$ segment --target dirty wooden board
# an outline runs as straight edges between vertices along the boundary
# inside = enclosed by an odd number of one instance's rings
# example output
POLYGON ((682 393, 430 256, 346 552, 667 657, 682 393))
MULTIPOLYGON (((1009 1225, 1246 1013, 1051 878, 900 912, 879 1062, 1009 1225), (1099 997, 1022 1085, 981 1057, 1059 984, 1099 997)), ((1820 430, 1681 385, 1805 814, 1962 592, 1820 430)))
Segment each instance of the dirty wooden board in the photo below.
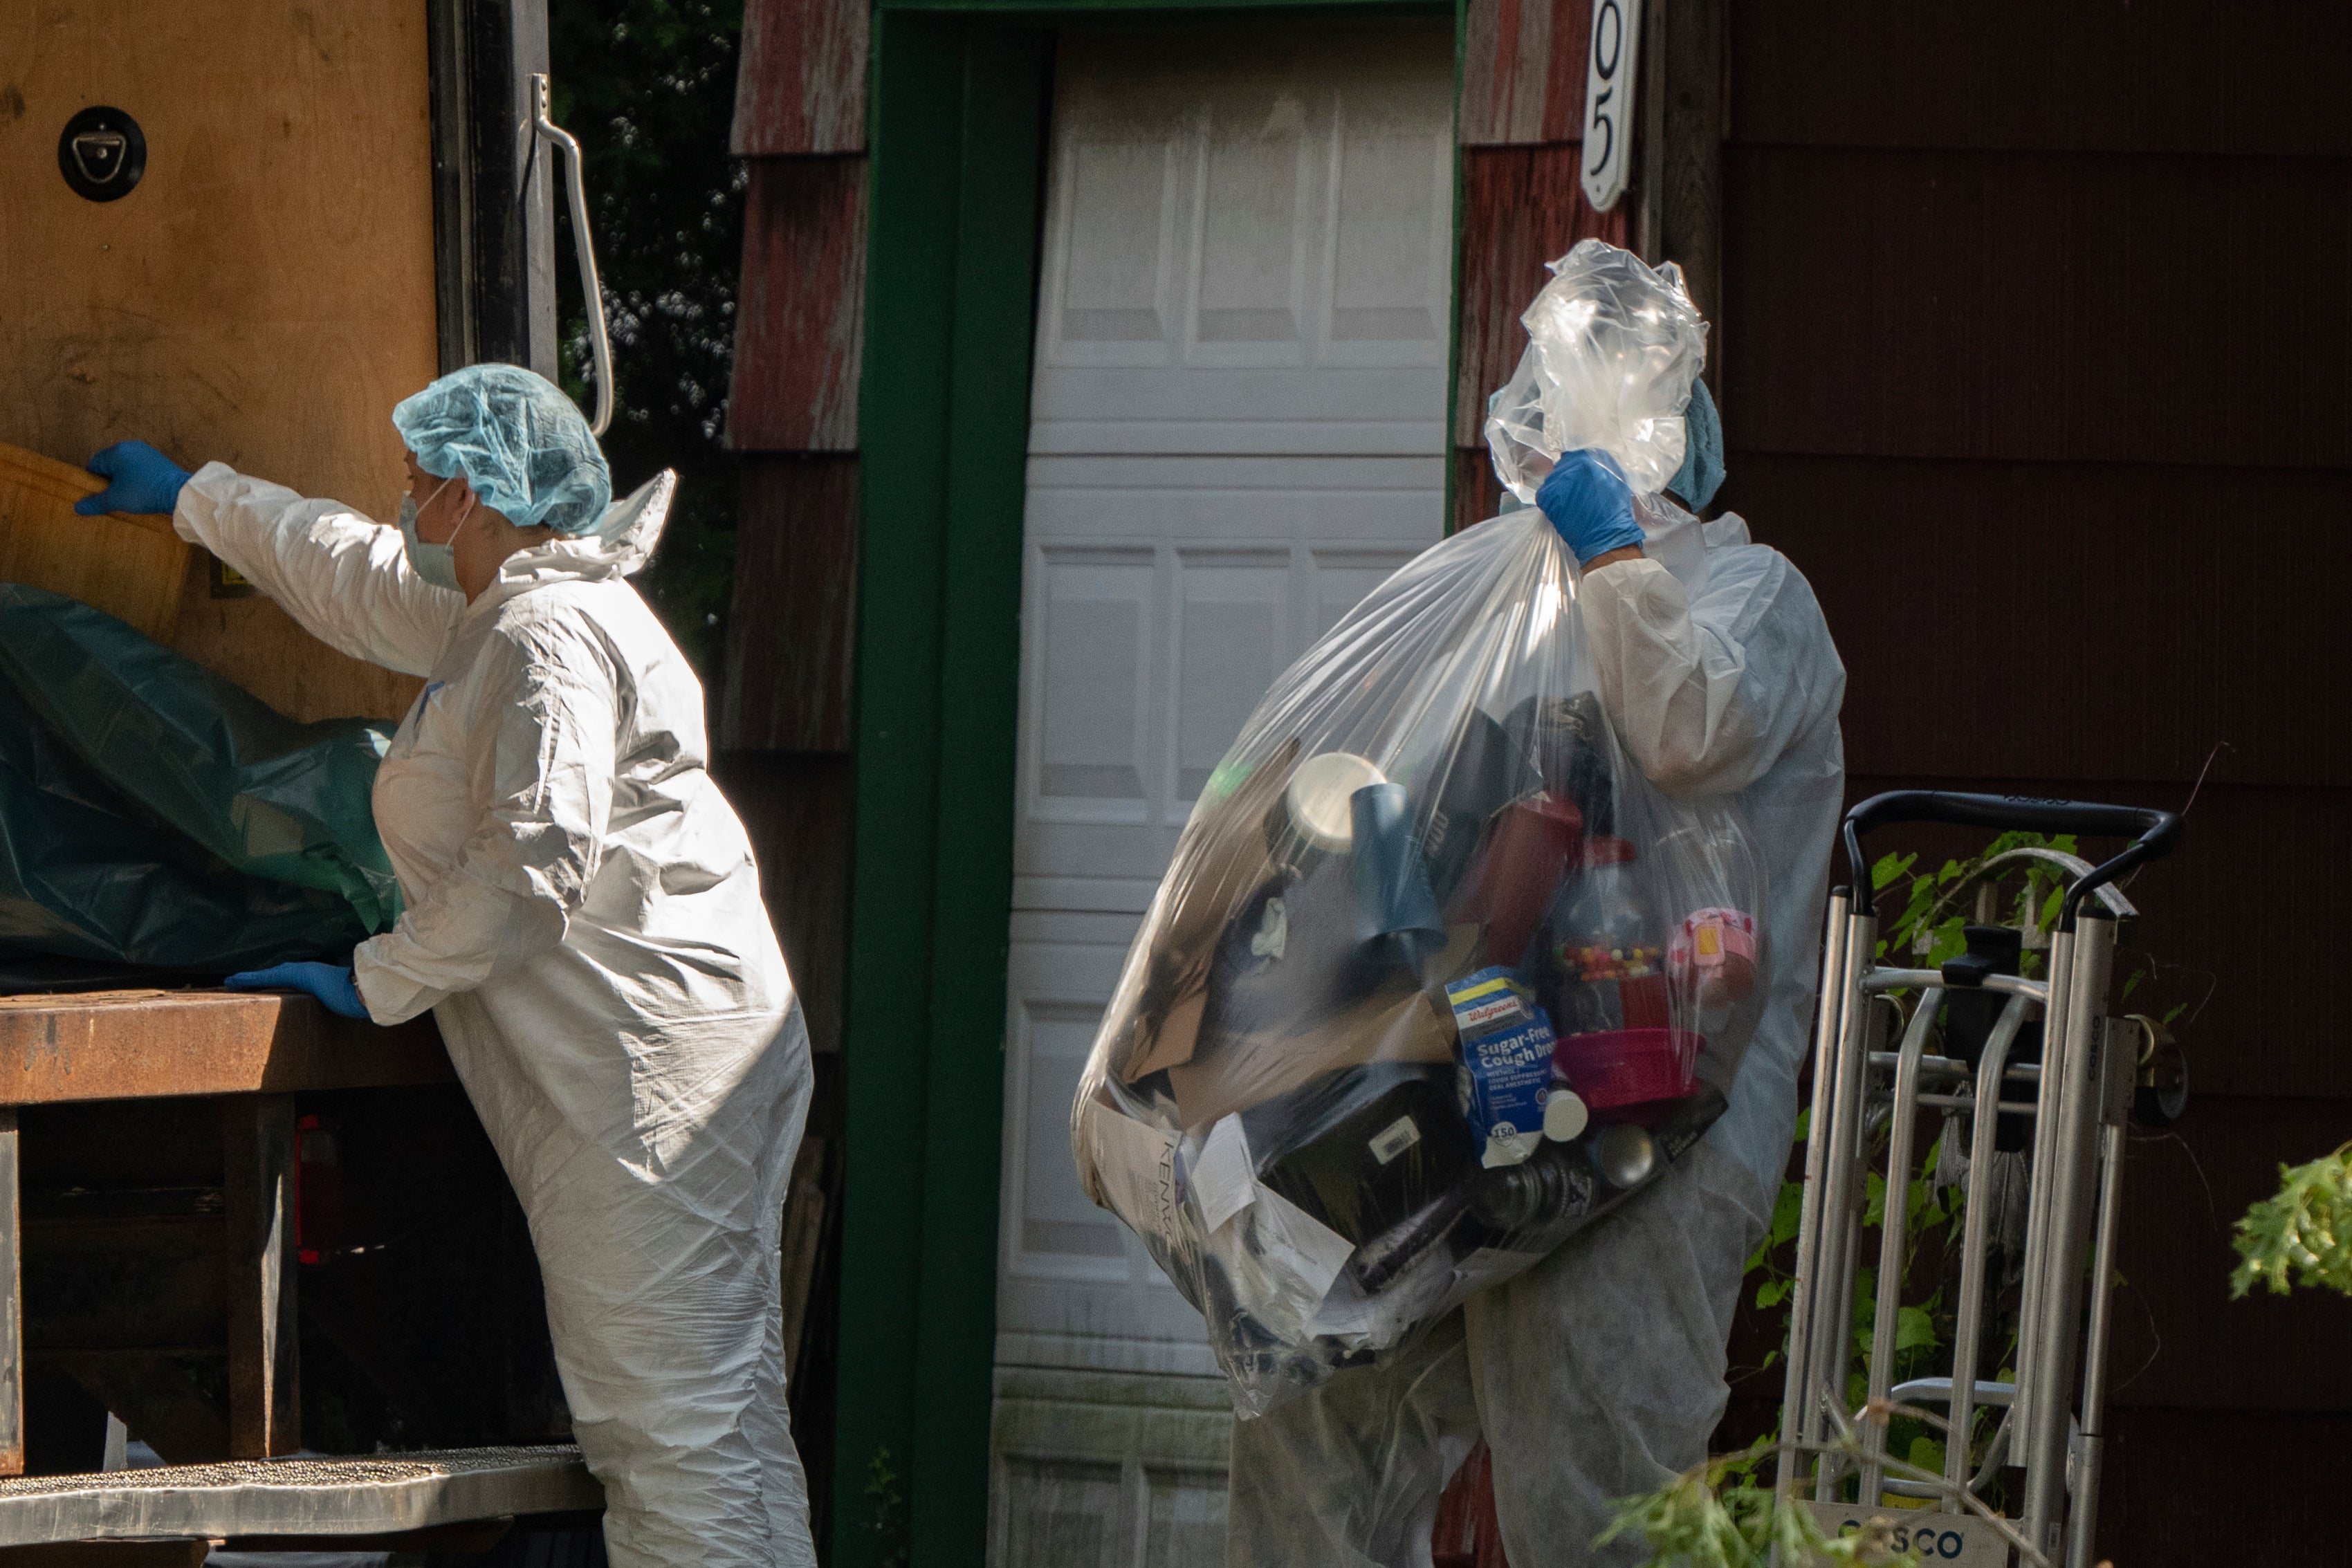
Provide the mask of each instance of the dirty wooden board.
POLYGON ((264 993, 124 991, 72 996, 0 997, 0 1104, 30 1104, 115 1099, 373 1087, 445 1082, 454 1076, 437 1033, 426 1017, 388 1029, 333 1016, 307 998, 264 993))
POLYGON ((850 455, 820 454, 804 456, 763 455, 744 460, 739 508, 727 680, 719 728, 722 746, 729 749, 846 753, 852 745, 852 686, 859 492, 857 458, 850 455))
MULTIPOLYGON (((191 469, 209 459, 382 516, 405 482, 390 408, 436 372, 426 0, 325 7, 292 0, 191 7, 175 0, 46 0, 41 5, 0 5, 0 236, 12 308, 0 314, 0 439, 74 465, 116 439, 145 439, 191 469), (59 130, 75 110, 102 102, 131 112, 148 143, 144 179, 121 200, 93 204, 67 187, 56 162, 59 130)), ((402 713, 416 683, 335 654, 260 597, 215 597, 201 556, 194 559, 173 645, 298 718, 402 713)))
POLYGON ((0 443, 0 581, 22 583, 62 594, 114 615, 153 641, 168 641, 176 627, 190 549, 173 532, 168 519, 159 517, 80 516, 73 505, 104 483, 80 469, 0 443))
POLYGON ((741 53, 730 152, 740 157, 847 153, 864 151, 868 12, 866 0, 751 0, 744 7, 741 53))
POLYGON ((866 161, 861 158, 761 160, 754 163, 746 205, 744 261, 728 436, 730 445, 744 451, 852 451, 857 446, 857 379, 863 350, 863 308, 866 254, 866 161))
POLYGON ((1578 141, 1581 135, 1591 26, 1591 0, 1470 0, 1465 16, 1458 137, 1465 147, 1578 141))
POLYGON ((604 1499, 573 1447, 487 1448, 345 1458, 309 1457, 250 1460, 76 1476, 0 1479, 0 1542, 8 1544, 166 1537, 373 1535, 506 1516, 600 1511, 604 1499))
POLYGON ((1459 321, 1454 440, 1457 446, 1482 444, 1486 397, 1508 378, 1528 341, 1519 316, 1549 276, 1546 264, 1562 256, 1580 240, 1591 236, 1627 245, 1632 204, 1622 201, 1610 214, 1597 214, 1584 198, 1580 181, 1578 143, 1542 146, 1465 148, 1463 152, 1460 203, 1462 244, 1456 304, 1459 321))
POLYGON ((714 774, 741 819, 759 865, 761 894, 785 954, 796 993, 803 1003, 813 1050, 821 1053, 840 1050, 845 962, 845 920, 851 869, 845 849, 854 831, 854 762, 846 756, 738 751, 720 757, 714 774))

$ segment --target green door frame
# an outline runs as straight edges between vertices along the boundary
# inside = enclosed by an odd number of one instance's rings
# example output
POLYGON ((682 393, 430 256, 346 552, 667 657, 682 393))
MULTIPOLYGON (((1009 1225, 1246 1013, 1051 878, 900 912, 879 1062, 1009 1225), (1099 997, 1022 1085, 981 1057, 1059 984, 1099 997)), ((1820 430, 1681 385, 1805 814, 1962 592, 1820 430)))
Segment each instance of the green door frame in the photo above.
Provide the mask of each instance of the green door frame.
POLYGON ((846 1141, 832 1560, 840 1568, 982 1563, 987 1537, 1008 928, 1012 889, 1023 532, 1030 382, 1054 29, 1066 21, 1241 12, 1358 16, 1454 11, 1451 0, 880 0, 873 16, 868 246, 860 415, 863 486, 858 595, 856 826, 845 1034, 846 1141))

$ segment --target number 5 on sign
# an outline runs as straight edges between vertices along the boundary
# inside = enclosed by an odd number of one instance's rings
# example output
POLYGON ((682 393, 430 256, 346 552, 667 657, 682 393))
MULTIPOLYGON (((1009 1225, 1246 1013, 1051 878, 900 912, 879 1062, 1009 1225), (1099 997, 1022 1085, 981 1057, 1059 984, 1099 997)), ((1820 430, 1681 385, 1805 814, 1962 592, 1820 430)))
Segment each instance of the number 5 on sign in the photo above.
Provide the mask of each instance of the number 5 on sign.
POLYGON ((1642 29, 1642 0, 1597 0, 1593 7, 1582 145, 1582 186, 1594 210, 1606 212, 1614 206, 1625 191, 1629 177, 1638 46, 1642 29))
MULTIPOLYGON (((1880 1510, 1874 1516, 1883 1517, 1893 1526, 1893 1551, 1916 1552, 1922 1568, 2002 1568, 2009 1563, 2009 1547, 1997 1530, 1976 1516, 1937 1512, 1923 1510, 1880 1510)), ((1808 1502, 1803 1505, 1811 1509, 1823 1531, 1832 1537, 1856 1531, 1868 1515, 1853 1504, 1808 1502)))

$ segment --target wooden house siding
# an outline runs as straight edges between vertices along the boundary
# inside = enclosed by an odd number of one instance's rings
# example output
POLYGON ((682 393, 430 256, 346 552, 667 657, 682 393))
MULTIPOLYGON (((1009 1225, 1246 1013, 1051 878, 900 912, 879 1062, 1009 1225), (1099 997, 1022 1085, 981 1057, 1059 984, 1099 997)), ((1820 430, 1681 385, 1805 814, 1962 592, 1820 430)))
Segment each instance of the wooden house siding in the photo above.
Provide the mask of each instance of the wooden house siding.
MULTIPOLYGON (((2352 560, 2352 51, 2315 6, 1985 6, 1894 12, 1848 0, 1758 0, 1732 11, 1722 236, 1731 350, 1722 368, 1731 505, 1809 575, 1847 660, 1850 794, 1920 785, 2189 807, 2185 850, 2130 884, 2146 914, 2118 969, 2156 968, 2136 1006, 2183 1001, 2193 1099, 2174 1133, 2133 1134, 2127 1183, 2098 1553, 2124 1563, 2252 1560, 2280 1568, 2342 1561, 2311 1500, 2335 1491, 2352 1434, 2352 1367, 2338 1300, 2229 1301, 2230 1225, 2289 1162, 2315 1157, 2352 1132, 2352 1056, 2327 992, 2300 982, 2294 956, 2329 920, 2352 808, 2352 722, 2330 676, 2335 590, 2352 560)), ((1769 1423, 1780 1392, 1778 1368, 1738 1387, 1748 1432, 1769 1423)), ((1752 1325, 1735 1363, 1769 1348, 1752 1325)))

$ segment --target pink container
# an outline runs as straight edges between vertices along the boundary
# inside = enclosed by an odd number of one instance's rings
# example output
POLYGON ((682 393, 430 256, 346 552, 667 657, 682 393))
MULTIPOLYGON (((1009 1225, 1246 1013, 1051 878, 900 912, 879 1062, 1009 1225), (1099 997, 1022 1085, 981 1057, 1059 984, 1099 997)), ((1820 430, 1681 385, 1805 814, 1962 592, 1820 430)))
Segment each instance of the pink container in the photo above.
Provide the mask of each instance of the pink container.
POLYGON ((1696 1032, 1666 1029, 1635 1029, 1615 1031, 1563 1036, 1557 1040, 1552 1055, 1555 1070, 1592 1111, 1601 1111, 1675 1100, 1688 1094, 1695 1085, 1696 1062, 1705 1040, 1696 1032))

